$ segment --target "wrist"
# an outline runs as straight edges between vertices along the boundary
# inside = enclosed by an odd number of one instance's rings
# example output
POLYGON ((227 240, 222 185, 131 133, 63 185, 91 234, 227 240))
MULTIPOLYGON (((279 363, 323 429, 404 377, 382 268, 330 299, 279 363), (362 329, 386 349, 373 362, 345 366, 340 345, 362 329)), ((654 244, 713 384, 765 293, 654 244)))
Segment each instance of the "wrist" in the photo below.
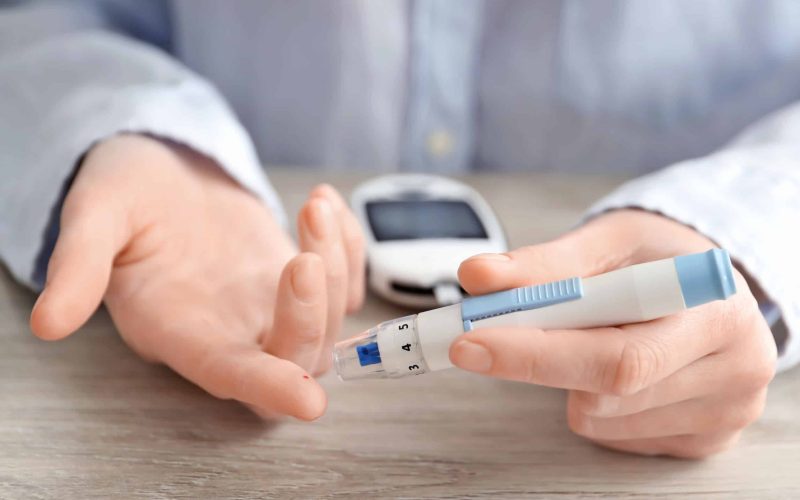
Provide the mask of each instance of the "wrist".
POLYGON ((81 170, 100 181, 106 180, 122 198, 134 205, 153 204, 157 206, 166 201, 170 202, 181 199, 186 203, 190 203, 207 194, 209 190, 216 187, 255 199, 255 195, 235 181, 215 161, 187 146, 168 140, 144 134, 120 134, 99 142, 85 155, 81 170))
POLYGON ((715 241, 693 227, 660 213, 636 207, 630 207, 610 210, 588 221, 587 226, 596 223, 611 224, 620 226, 624 232, 632 237, 627 241, 638 241, 641 250, 649 254, 659 254, 665 256, 671 256, 702 251, 710 248, 719 246, 715 241))
POLYGON ((129 134, 125 133, 112 136, 97 143, 87 152, 81 164, 83 166, 102 164, 107 171, 130 170, 139 177, 151 180, 158 180, 175 174, 190 165, 192 161, 184 151, 191 150, 171 141, 143 134, 129 134), (155 179, 147 174, 159 174, 155 179))

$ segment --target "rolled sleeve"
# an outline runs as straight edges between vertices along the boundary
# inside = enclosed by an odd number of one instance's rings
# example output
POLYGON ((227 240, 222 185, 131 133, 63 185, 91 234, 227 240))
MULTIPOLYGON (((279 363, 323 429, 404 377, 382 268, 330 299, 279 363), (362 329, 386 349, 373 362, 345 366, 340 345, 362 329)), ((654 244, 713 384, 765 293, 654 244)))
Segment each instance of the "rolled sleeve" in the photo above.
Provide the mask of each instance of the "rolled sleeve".
POLYGON ((53 211, 79 160, 94 143, 119 133, 144 133, 183 144, 212 159, 236 181, 262 199, 283 222, 284 218, 278 198, 262 170, 250 138, 222 98, 211 85, 156 49, 108 32, 94 31, 64 35, 3 56, 0 60, 0 113, 4 118, 0 128, 0 164, 3 170, 0 199, 0 253, 17 279, 32 286, 37 286, 33 277, 36 258, 43 243, 53 211))
POLYGON ((779 309, 789 333, 780 353, 779 370, 800 363, 800 344, 797 333, 800 329, 800 260, 796 256, 800 243, 800 146, 768 143, 736 146, 704 158, 684 162, 627 183, 591 207, 586 217, 592 217, 609 210, 628 207, 636 207, 662 214, 694 228, 728 250, 732 256, 762 288, 779 309))

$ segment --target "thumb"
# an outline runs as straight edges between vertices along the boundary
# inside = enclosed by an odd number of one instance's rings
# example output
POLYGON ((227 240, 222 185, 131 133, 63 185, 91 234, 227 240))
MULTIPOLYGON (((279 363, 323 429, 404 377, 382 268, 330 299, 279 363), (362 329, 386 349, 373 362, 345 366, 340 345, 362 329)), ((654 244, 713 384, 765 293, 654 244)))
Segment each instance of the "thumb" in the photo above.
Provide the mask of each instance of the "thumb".
POLYGON ((638 244, 634 227, 617 217, 602 216, 547 243, 523 247, 503 254, 480 254, 466 260, 460 265, 458 275, 462 286, 473 296, 511 288, 544 283, 574 277, 584 277, 599 274, 629 264, 638 244))
POLYGON ((68 196, 62 211, 60 232, 48 266, 46 284, 31 313, 30 326, 35 335, 46 340, 58 340, 70 335, 86 322, 100 304, 107 288, 115 256, 124 243, 122 219, 119 215, 119 211, 112 208, 110 203, 103 203, 98 200, 89 198, 82 193, 68 196))

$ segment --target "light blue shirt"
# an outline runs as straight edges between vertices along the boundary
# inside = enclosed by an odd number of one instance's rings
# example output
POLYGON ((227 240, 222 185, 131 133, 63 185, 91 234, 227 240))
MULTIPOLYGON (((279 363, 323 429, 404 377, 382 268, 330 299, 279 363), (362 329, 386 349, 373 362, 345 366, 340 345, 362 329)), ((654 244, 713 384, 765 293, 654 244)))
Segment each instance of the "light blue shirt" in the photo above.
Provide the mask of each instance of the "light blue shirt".
POLYGON ((561 0, 424 0, 340 1, 209 0, 83 0, 85 19, 168 50, 185 64, 211 81, 222 93, 250 133, 263 163, 270 164, 448 172, 476 169, 503 170, 541 170, 642 173, 713 151, 755 120, 800 98, 800 3, 792 0, 561 0))
MULTIPOLYGON (((800 107, 790 105, 800 98, 800 2, 789 0, 381 0, 238 0, 232 3, 215 0, 28 1, 0 11, 0 254, 18 279, 39 286, 59 198, 80 157, 96 142, 119 132, 143 132, 183 143, 214 159, 229 174, 280 213, 279 203, 260 166, 277 164, 330 169, 359 167, 379 171, 410 170, 455 173, 471 170, 523 170, 641 174, 658 171, 623 186, 590 209, 589 216, 615 207, 634 206, 659 212, 696 228, 726 248, 778 305, 790 332, 800 331, 800 260, 794 257, 800 242, 795 230, 800 212, 800 107)), ((792 334, 783 353, 782 366, 800 361, 800 336, 792 334)))
POLYGON ((173 51, 188 65, 210 79, 229 100, 251 134, 265 163, 456 172, 471 169, 508 170, 541 170, 642 173, 714 151, 742 129, 769 112, 800 98, 800 3, 792 1, 746 0, 557 1, 457 0, 294 2, 251 1, 179 0, 173 3, 173 51))

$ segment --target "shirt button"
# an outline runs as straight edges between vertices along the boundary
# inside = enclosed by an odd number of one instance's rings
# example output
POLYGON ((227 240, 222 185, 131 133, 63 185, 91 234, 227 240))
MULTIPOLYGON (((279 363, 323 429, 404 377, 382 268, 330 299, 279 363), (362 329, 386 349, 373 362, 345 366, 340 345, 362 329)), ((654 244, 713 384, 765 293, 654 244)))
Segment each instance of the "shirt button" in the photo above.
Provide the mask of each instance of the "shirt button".
POLYGON ((430 132, 427 138, 427 147, 429 154, 436 158, 442 158, 448 155, 453 151, 454 143, 453 136, 448 131, 441 129, 430 132))

